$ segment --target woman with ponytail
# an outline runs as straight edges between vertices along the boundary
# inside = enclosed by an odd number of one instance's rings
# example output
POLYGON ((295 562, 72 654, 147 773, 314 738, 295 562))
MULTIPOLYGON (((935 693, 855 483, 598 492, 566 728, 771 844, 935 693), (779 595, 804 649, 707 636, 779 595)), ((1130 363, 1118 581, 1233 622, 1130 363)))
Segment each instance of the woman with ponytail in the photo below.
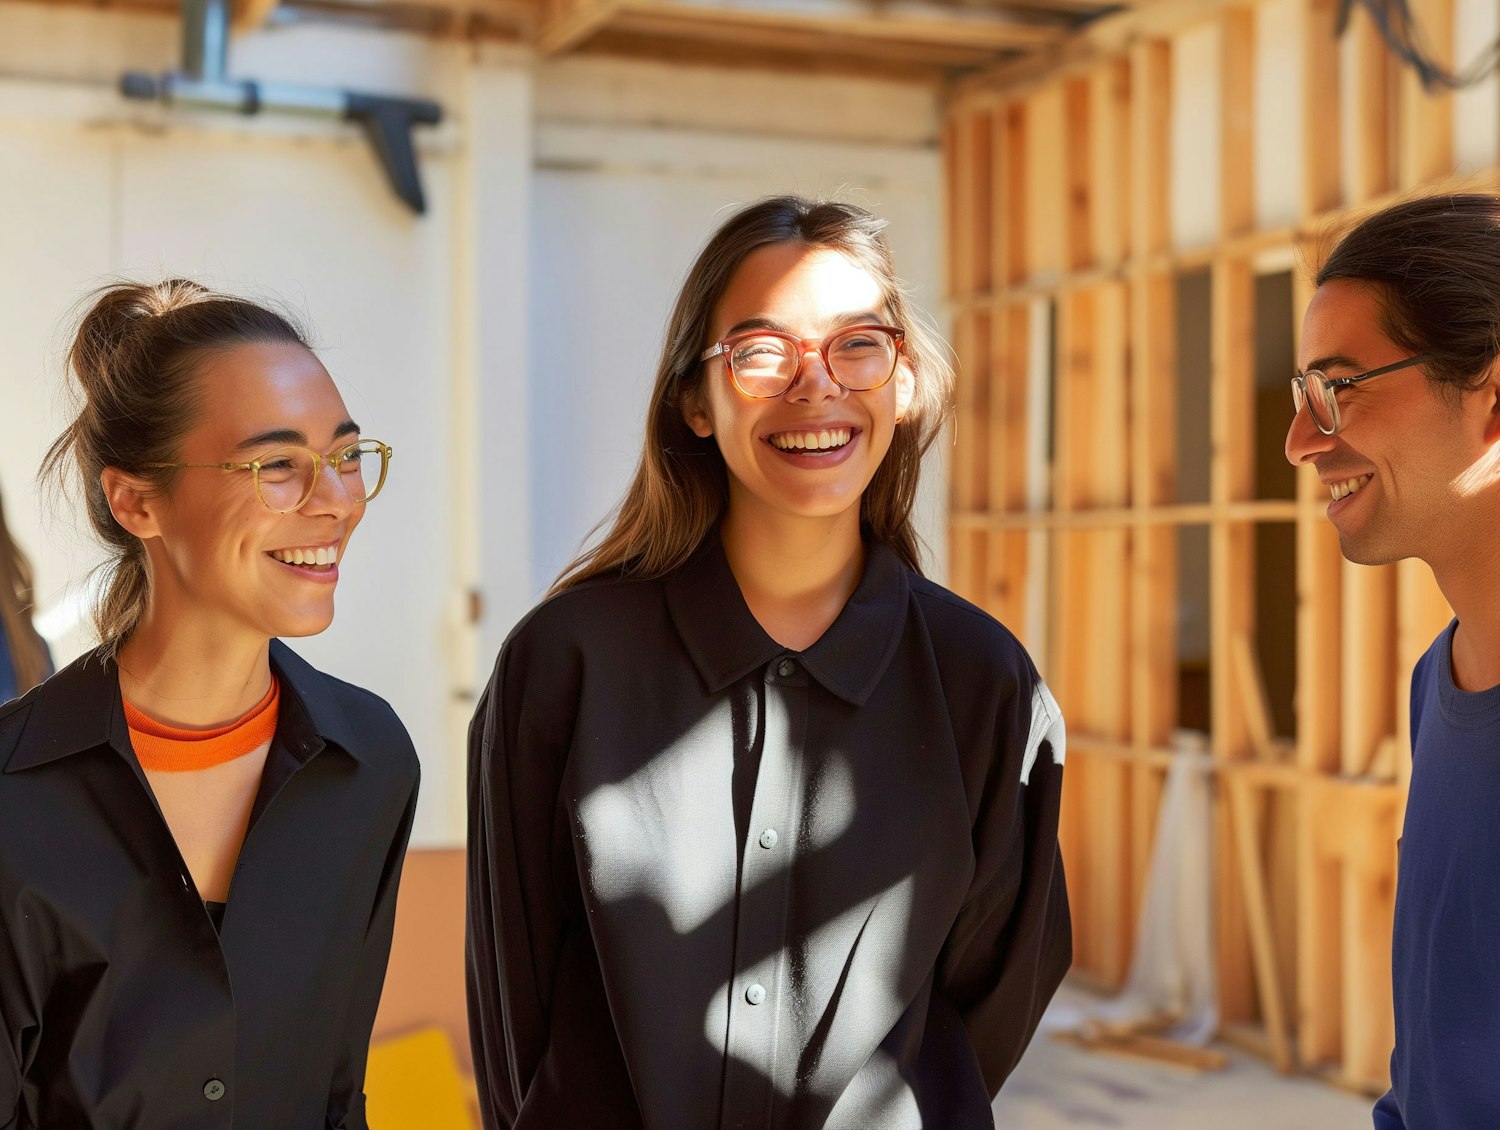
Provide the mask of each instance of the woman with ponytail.
POLYGON ((953 373, 900 290, 878 218, 853 206, 776 197, 740 211, 709 240, 678 296, 649 404, 642 460, 616 518, 507 640, 470 732, 469 1020, 486 1127, 545 1128, 967 1130, 993 1126, 990 1102, 1022 1053, 1071 957, 1069 919, 1056 833, 1065 741, 1056 705, 1020 644, 995 620, 922 576, 911 513, 923 454, 943 425, 953 373))
POLYGON ((29 561, 13 539, 6 524, 3 501, 0 499, 0 705, 30 689, 51 674, 51 659, 46 644, 32 624, 33 596, 33 580, 29 561))
POLYGON ((94 612, 100 646, 0 712, 0 1129, 237 1128, 295 1130, 366 1128, 362 1088, 366 1051, 388 956, 397 885, 416 798, 418 764, 405 730, 383 700, 313 669, 276 638, 317 634, 331 622, 335 587, 352 534, 384 481, 390 449, 361 435, 327 372, 288 318, 257 304, 175 279, 151 286, 118 284, 98 292, 75 333, 68 364, 81 392, 77 416, 50 449, 43 474, 75 484, 107 554, 105 591, 94 612))

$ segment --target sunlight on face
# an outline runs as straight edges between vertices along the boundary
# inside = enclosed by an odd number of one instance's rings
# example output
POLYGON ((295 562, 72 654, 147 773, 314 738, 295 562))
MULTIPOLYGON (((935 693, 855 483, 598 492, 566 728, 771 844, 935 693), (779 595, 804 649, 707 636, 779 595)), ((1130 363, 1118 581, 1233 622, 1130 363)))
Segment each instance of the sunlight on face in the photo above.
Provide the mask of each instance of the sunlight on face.
MULTIPOLYGON (((189 468, 177 472, 157 536, 146 541, 153 574, 153 600, 167 601, 183 611, 221 623, 226 631, 265 637, 312 635, 325 629, 333 618, 334 592, 347 545, 365 510, 342 477, 325 465, 305 506, 290 514, 278 514, 261 503, 250 471, 189 468), (299 550, 311 559, 320 550, 340 563, 311 568, 285 562, 299 550)), ((185 439, 178 462, 207 464, 262 459, 279 448, 298 446, 324 453, 358 439, 358 431, 326 369, 309 351, 291 343, 258 343, 238 346, 205 359, 199 374, 199 423, 185 439)))
MULTIPOLYGON (((722 357, 710 360, 699 395, 683 414, 697 435, 714 437, 730 474, 731 506, 805 517, 829 517, 857 511, 861 497, 888 451, 899 419, 911 400, 912 374, 903 356, 894 377, 879 389, 852 393, 835 382, 813 350, 803 354, 801 371, 790 388, 778 398, 748 398, 734 387, 722 357)), ((812 342, 850 324, 889 323, 880 281, 841 252, 790 242, 760 247, 740 264, 714 311, 707 346, 744 327, 775 328, 812 342)))

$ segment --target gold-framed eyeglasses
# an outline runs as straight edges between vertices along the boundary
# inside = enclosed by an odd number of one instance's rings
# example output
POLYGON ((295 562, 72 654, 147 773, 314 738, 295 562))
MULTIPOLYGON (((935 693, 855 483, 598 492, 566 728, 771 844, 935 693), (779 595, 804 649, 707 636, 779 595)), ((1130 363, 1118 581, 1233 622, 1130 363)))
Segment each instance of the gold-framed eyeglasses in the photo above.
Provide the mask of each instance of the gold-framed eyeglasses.
POLYGON ((1342 424, 1336 393, 1338 389, 1431 361, 1435 354, 1421 354, 1355 376, 1331 378, 1319 370, 1314 369, 1294 376, 1291 381, 1295 412, 1299 414, 1305 405, 1313 422, 1322 434, 1330 436, 1337 434, 1342 424))
POLYGON ((714 344, 699 357, 704 362, 723 355, 734 386, 747 397, 761 399, 778 397, 787 391, 797 379, 807 352, 817 352, 833 381, 849 391, 872 391, 885 385, 894 374, 906 339, 903 329, 871 323, 841 329, 823 339, 805 339, 780 331, 757 329, 734 334, 714 344))
POLYGON ((300 447, 279 448, 256 459, 244 462, 200 463, 153 463, 145 465, 154 468, 205 468, 229 471, 250 471, 257 496, 266 507, 281 515, 300 510, 312 496, 325 463, 333 470, 354 503, 365 503, 376 497, 385 483, 393 449, 382 441, 363 439, 326 453, 319 453, 300 447))

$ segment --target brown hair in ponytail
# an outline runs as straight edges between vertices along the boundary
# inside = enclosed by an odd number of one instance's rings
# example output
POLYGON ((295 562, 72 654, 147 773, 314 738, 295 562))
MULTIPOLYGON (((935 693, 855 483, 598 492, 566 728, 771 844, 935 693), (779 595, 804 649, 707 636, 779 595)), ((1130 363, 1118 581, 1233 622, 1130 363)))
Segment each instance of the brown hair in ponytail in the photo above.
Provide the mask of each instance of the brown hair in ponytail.
POLYGON ((10 535, 6 524, 2 502, 0 502, 0 621, 10 653, 16 681, 15 694, 23 694, 45 678, 48 670, 48 658, 44 643, 32 624, 33 580, 30 563, 10 535))
POLYGON ((144 545, 115 520, 99 478, 106 467, 116 467, 165 492, 176 472, 149 465, 176 462, 183 441, 198 421, 197 376, 205 358, 242 344, 287 343, 309 348, 304 336, 286 315, 183 279, 169 279, 153 285, 117 282, 90 295, 67 354, 68 367, 82 393, 79 414, 53 443, 43 462, 42 475, 63 483, 70 458, 76 467, 90 522, 111 556, 102 567, 109 578, 92 614, 103 650, 111 655, 133 632, 151 596, 144 545))

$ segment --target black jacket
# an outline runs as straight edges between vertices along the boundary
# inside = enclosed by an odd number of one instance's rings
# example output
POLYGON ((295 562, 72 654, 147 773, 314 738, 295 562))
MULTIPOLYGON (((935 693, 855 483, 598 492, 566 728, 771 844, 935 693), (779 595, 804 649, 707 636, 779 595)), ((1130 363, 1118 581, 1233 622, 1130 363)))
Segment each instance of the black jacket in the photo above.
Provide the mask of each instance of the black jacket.
POLYGON ((131 749, 114 664, 88 655, 0 711, 0 1130, 211 1130, 312 1130, 365 1128, 363 1084, 367 1047, 387 963, 400 870, 414 812, 419 767, 410 739, 389 706, 376 696, 318 672, 276 640, 269 655, 282 689, 279 720, 232 883, 221 934, 216 932, 131 749))
POLYGON ((470 1024, 485 1126, 525 1129, 911 1130, 992 1128, 991 1100, 1022 1053, 1071 958, 1070 922, 1056 835, 1065 744, 1060 713, 1018 641, 989 615, 908 570, 888 547, 871 544, 860 585, 823 638, 796 654, 767 637, 746 606, 715 534, 689 562, 662 579, 596 582, 563 592, 528 616, 507 641, 471 729, 469 941, 470 1024))

